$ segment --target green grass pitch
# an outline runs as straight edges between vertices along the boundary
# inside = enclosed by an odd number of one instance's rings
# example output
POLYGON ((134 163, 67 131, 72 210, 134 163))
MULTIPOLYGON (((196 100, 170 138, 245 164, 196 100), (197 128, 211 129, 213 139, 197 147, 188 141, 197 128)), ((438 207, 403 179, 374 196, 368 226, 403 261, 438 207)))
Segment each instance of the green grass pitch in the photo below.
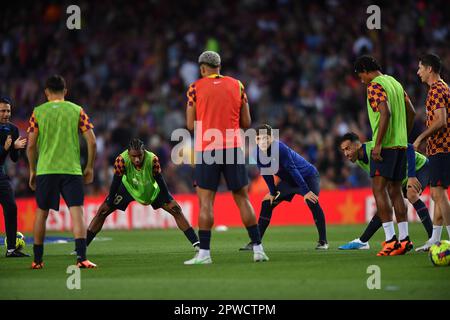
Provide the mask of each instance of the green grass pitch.
MULTIPOLYGON (((203 299, 450 299, 450 267, 433 267, 426 254, 411 252, 404 256, 390 257, 375 257, 384 235, 380 229, 372 240, 370 250, 352 251, 339 251, 338 246, 359 236, 365 225, 347 226, 328 226, 329 251, 314 251, 317 234, 314 226, 279 227, 269 227, 264 240, 265 249, 270 258, 268 263, 254 263, 250 252, 238 252, 238 248, 249 240, 244 228, 233 228, 225 232, 213 232, 212 245, 212 265, 184 266, 183 261, 191 258, 195 252, 179 230, 105 231, 98 236, 112 238, 112 241, 94 241, 88 251, 88 258, 99 265, 97 270, 81 270, 81 290, 69 290, 66 286, 67 277, 66 268, 74 262, 74 256, 69 255, 74 243, 45 245, 45 268, 41 270, 30 270, 31 259, 4 259, 4 248, 0 260, 0 299, 203 299), (381 289, 368 290, 367 285, 369 265, 379 265, 381 272, 381 289)), ((410 235, 416 245, 422 245, 427 238, 421 224, 410 224, 410 235)), ((29 244, 25 250, 29 253, 33 250, 29 244)), ((443 238, 448 238, 444 229, 443 238)))

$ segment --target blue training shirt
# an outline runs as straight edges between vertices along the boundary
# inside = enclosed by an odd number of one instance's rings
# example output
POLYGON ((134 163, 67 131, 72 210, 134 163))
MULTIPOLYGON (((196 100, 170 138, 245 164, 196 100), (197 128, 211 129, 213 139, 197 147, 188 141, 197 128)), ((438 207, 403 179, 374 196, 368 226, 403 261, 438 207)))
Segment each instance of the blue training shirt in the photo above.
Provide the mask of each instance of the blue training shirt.
MULTIPOLYGON (((279 159, 272 159, 271 161, 278 161, 279 165, 279 169, 276 175, 282 180, 298 186, 300 188, 300 192, 303 196, 309 192, 310 190, 304 179, 306 177, 318 175, 317 169, 310 163, 297 153, 282 142, 275 139, 268 150, 269 157, 273 148, 279 148, 279 159)), ((270 191, 271 195, 276 195, 276 187, 274 181, 273 175, 262 175, 270 191)), ((265 165, 260 162, 259 152, 263 152, 257 146, 257 156, 256 156, 258 168, 269 167, 270 163, 265 165)))

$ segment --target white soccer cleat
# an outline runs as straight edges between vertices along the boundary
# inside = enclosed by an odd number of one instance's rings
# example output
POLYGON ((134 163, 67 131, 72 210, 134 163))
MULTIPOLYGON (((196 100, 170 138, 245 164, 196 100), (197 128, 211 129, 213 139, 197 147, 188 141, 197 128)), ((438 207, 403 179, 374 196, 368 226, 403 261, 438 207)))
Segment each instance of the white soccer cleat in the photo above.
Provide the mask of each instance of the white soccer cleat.
POLYGON ((416 252, 428 252, 431 247, 433 244, 427 241, 424 245, 415 249, 416 252))
POLYGON ((184 262, 184 265, 196 265, 207 264, 211 264, 212 262, 212 260, 210 256, 208 256, 200 258, 198 252, 193 258, 184 262))
POLYGON ((253 258, 254 262, 260 262, 269 261, 269 257, 266 255, 264 251, 259 251, 255 252, 254 250, 253 258))
POLYGON ((315 249, 318 250, 328 250, 329 248, 329 246, 327 242, 323 241, 319 241, 317 244, 315 249))

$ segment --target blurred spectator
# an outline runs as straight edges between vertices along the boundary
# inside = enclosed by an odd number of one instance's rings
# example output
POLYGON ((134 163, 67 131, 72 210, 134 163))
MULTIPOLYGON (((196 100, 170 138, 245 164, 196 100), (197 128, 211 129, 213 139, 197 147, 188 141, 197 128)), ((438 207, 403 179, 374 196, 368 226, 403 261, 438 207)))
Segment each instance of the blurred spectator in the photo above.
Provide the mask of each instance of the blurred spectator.
MULTIPOLYGON (((67 30, 65 8, 72 2, 35 1, 25 5, 9 3, 3 6, 0 24, 0 93, 9 95, 13 99, 12 120, 20 126, 23 136, 33 107, 44 102, 43 83, 50 74, 59 73, 65 77, 69 88, 69 98, 81 104, 93 121, 98 141, 95 184, 86 189, 88 193, 105 193, 110 182, 113 162, 118 153, 125 149, 131 137, 138 136, 159 156, 169 186, 173 192, 192 192, 192 167, 188 165, 175 165, 169 160, 174 143, 170 141, 171 131, 185 125, 186 88, 199 76, 196 58, 206 48, 220 51, 225 68, 221 72, 243 79, 249 99, 253 121, 269 123, 280 130, 280 138, 318 167, 322 176, 323 189, 368 186, 369 180, 359 169, 343 161, 337 145, 337 137, 349 130, 356 131, 363 140, 372 138, 367 118, 365 88, 353 74, 353 60, 361 53, 373 54, 380 62, 384 72, 391 74, 401 81, 416 107, 417 115, 411 141, 424 129, 424 104, 427 88, 418 81, 416 74, 418 55, 426 50, 440 54, 445 66, 450 67, 450 2, 415 0, 382 2, 382 30, 367 30, 366 25, 368 1, 297 1, 289 0, 267 1, 208 1, 206 6, 200 1, 138 1, 131 4, 109 0, 100 2, 83 0, 79 2, 82 18, 82 30, 67 30)), ((12 175, 18 197, 30 195, 26 160, 23 155, 12 175)), ((251 171, 252 190, 263 191, 258 173, 251 171)))

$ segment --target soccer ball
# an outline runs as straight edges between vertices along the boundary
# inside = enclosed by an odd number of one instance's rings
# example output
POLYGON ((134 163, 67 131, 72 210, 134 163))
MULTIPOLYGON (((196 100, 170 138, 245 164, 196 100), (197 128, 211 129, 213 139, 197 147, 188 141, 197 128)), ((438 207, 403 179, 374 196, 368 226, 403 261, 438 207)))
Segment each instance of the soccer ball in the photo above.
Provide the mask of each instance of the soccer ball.
MULTIPOLYGON (((25 237, 21 232, 17 232, 16 235, 16 250, 22 250, 25 246, 26 245, 25 241, 25 237)), ((7 246, 7 239, 5 236, 5 240, 4 242, 6 248, 7 246)))
POLYGON ((429 256, 432 263, 436 266, 446 266, 450 265, 450 241, 444 240, 441 241, 436 243, 437 244, 432 245, 429 251, 429 256))

